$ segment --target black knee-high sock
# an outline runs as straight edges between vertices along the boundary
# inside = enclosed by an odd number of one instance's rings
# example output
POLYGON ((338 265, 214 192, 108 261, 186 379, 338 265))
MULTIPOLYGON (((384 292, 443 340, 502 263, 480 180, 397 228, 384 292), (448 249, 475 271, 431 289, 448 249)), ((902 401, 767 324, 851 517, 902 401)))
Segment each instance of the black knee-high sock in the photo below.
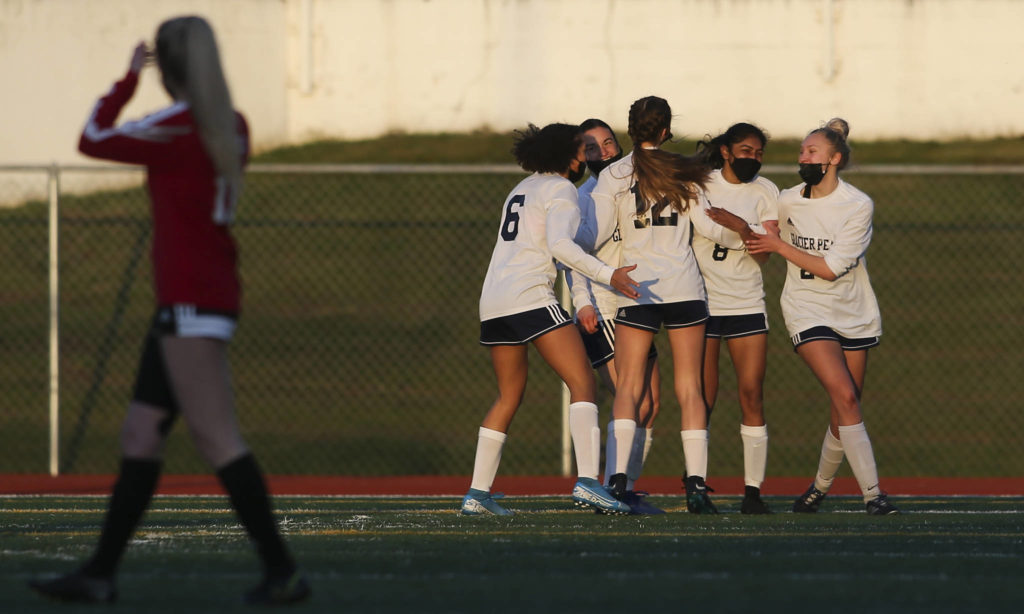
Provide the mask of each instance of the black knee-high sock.
POLYGON ((155 491, 161 468, 161 462, 157 460, 144 460, 123 458, 119 477, 113 489, 97 549, 94 555, 82 568, 83 573, 93 576, 112 576, 115 572, 128 542, 139 523, 155 491))
POLYGON ((247 454, 220 468, 216 473, 227 492, 241 522, 255 543, 268 575, 277 576, 288 576, 295 570, 295 565, 278 531, 272 514, 270 502, 263 476, 252 454, 247 454))

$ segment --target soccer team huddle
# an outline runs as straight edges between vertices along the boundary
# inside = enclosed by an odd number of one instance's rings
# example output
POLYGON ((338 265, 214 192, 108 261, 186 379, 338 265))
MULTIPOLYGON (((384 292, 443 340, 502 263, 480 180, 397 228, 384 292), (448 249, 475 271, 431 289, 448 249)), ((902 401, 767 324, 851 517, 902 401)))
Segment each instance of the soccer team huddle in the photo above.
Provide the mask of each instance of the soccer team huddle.
POLYGON ((817 512, 844 458, 848 458, 869 515, 899 514, 880 486, 875 459, 860 407, 869 349, 879 344, 882 320, 863 259, 872 237, 872 198, 838 177, 850 158, 848 122, 837 118, 810 132, 800 145, 800 184, 782 191, 758 174, 768 137, 759 127, 743 122, 699 143, 694 157, 661 150, 671 135, 671 108, 666 100, 650 95, 635 101, 629 109, 628 130, 634 149, 624 154, 609 124, 593 118, 578 126, 558 123, 518 132, 513 152, 522 169, 533 173, 512 189, 502 208, 500 227, 480 297, 480 343, 489 348, 499 391, 479 430, 471 485, 461 504, 462 515, 513 515, 492 489, 511 422, 523 398, 527 376, 527 348, 531 343, 569 389, 569 424, 578 476, 571 495, 575 505, 609 514, 661 514, 635 486, 651 446, 653 422, 660 405, 659 357, 653 338, 664 327, 670 349, 672 386, 680 408, 687 511, 698 514, 718 514, 707 489, 708 420, 717 396, 719 356, 723 340, 731 356, 739 389, 745 489, 740 511, 745 514, 771 514, 760 490, 765 478, 769 437, 762 403, 768 328, 761 266, 773 252, 787 261, 786 279, 780 300, 785 324, 795 350, 821 384, 830 401, 830 416, 814 481, 792 504, 793 513, 817 512), (614 400, 606 435, 604 479, 600 479, 601 440, 594 369, 614 400), (571 291, 575 318, 562 309, 553 289, 560 268, 571 291))

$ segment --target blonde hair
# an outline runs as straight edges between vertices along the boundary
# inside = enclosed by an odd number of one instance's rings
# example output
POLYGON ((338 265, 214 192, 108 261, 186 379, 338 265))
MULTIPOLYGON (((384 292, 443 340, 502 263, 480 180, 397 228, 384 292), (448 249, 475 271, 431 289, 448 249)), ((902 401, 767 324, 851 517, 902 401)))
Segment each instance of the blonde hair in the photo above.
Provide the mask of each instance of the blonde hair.
POLYGON ((235 113, 230 94, 222 68, 213 30, 205 19, 197 16, 185 16, 167 20, 159 26, 157 34, 157 59, 167 88, 172 95, 188 103, 201 141, 223 186, 234 201, 241 191, 243 150, 238 138, 235 113))
POLYGON ((831 119, 822 127, 812 131, 808 136, 812 134, 822 134, 829 142, 833 148, 833 152, 837 152, 841 154, 841 160, 836 166, 837 171, 842 170, 848 165, 851 153, 851 149, 848 143, 848 138, 850 131, 849 123, 844 119, 836 117, 831 119))

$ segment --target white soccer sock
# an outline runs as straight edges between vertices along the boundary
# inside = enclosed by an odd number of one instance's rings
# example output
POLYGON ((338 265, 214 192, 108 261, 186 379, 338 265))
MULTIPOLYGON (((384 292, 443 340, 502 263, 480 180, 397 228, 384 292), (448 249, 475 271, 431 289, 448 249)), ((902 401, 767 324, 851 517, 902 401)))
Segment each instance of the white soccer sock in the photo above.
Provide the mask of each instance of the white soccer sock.
POLYGON ((865 426, 862 422, 855 425, 839 426, 840 438, 856 479, 862 491, 865 503, 880 495, 878 473, 872 446, 865 426))
POLYGON ((471 488, 489 492, 493 484, 500 461, 504 444, 507 438, 507 434, 480 426, 478 437, 478 442, 475 459, 471 488))
POLYGON ((600 428, 598 422, 598 409, 596 404, 589 402, 576 402, 569 405, 569 427, 576 458, 578 478, 586 478, 597 479, 599 475, 600 455, 600 428))
POLYGON ((616 451, 616 442, 614 434, 614 419, 608 422, 606 432, 605 456, 604 485, 608 487, 610 478, 614 474, 616 451))
POLYGON ((648 428, 642 429, 638 428, 634 437, 632 450, 626 472, 627 476, 627 490, 633 490, 636 480, 638 480, 645 462, 650 450, 653 440, 653 429, 648 428))
POLYGON ((684 453, 684 458, 687 476, 697 476, 705 479, 707 475, 708 447, 708 431, 705 429, 697 430, 685 430, 681 431, 682 444, 684 453))
POLYGON ((751 426, 740 424, 740 433, 743 445, 744 471, 745 485, 760 488, 765 479, 767 458, 768 433, 766 425, 758 426, 751 426))
POLYGON ((614 463, 612 475, 627 473, 633 449, 633 443, 637 429, 637 425, 635 421, 631 419, 617 419, 612 422, 612 429, 615 441, 614 450, 614 463))
POLYGON ((844 458, 844 444, 832 434, 830 429, 827 429, 826 433, 822 446, 818 469, 814 482, 815 488, 824 493, 827 493, 831 487, 835 476, 844 458))

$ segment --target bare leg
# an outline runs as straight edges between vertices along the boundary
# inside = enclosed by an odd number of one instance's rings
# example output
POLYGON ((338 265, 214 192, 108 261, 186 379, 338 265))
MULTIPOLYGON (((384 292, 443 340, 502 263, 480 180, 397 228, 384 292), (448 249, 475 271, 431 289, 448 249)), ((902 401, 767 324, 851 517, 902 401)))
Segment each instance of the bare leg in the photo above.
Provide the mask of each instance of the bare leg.
POLYGON ((719 370, 721 339, 706 337, 705 340, 705 352, 703 366, 703 377, 704 397, 707 408, 707 420, 709 421, 717 399, 719 380, 719 370))
POLYGON ((748 426, 763 426, 765 422, 763 404, 763 385, 766 369, 766 346, 767 334, 758 334, 728 340, 728 347, 737 376, 742 417, 741 423, 748 426))
POLYGON ((836 341, 820 340, 806 343, 798 347, 798 352, 810 367, 829 394, 831 405, 830 433, 840 441, 866 501, 873 499, 881 493, 873 449, 864 424, 859 398, 866 367, 866 351, 856 352, 844 352, 836 341), (854 368, 860 381, 859 385, 847 362, 847 354, 853 354, 854 368))
MULTIPOLYGON (((226 342, 218 339, 168 336, 161 339, 165 363, 181 412, 199 452, 215 469, 243 525, 255 543, 264 565, 265 581, 258 591, 270 582, 286 581, 295 574, 296 566, 277 529, 263 476, 242 437, 235 413, 226 342)), ((256 597, 255 591, 249 596, 256 597)))
POLYGON ((683 328, 671 329, 668 332, 673 358, 674 388, 681 410, 681 430, 702 430, 707 428, 706 407, 702 388, 703 384, 704 325, 683 328))
POLYGON ((728 339, 727 344, 737 376, 740 406, 742 415, 740 430, 744 453, 744 466, 745 496, 750 496, 749 511, 754 512, 766 511, 766 506, 753 500, 759 499, 761 486, 765 478, 766 471, 768 436, 763 407, 763 385, 766 368, 766 333, 728 339))
POLYGON ((215 470, 248 453, 236 416, 227 355, 227 344, 224 340, 195 337, 178 337, 168 336, 161 339, 166 366, 184 420, 200 454, 215 470))
POLYGON ((523 345, 511 346, 499 345, 490 347, 493 370, 497 378, 498 396, 483 420, 482 426, 491 430, 506 433, 522 400, 526 385, 528 370, 527 347, 523 345))
POLYGON ((535 343, 540 354, 565 383, 569 391, 570 400, 568 419, 576 459, 578 478, 597 481, 600 471, 600 456, 601 444, 598 408, 595 402, 596 394, 596 383, 580 335, 574 327, 564 327, 550 332, 538 338, 535 343))

